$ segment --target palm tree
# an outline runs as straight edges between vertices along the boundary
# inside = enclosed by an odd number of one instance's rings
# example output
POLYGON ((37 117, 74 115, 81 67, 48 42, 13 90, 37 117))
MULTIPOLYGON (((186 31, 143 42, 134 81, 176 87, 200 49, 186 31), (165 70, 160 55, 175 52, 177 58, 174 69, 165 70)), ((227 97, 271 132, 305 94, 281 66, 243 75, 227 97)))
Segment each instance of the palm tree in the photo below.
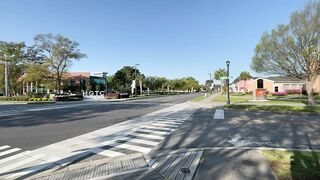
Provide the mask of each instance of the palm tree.
POLYGON ((252 78, 252 77, 249 72, 245 71, 244 71, 240 73, 239 79, 242 80, 247 80, 252 78))
POLYGON ((224 69, 220 68, 214 72, 214 79, 220 81, 220 85, 221 87, 220 88, 222 93, 222 77, 226 77, 227 75, 227 71, 224 69))

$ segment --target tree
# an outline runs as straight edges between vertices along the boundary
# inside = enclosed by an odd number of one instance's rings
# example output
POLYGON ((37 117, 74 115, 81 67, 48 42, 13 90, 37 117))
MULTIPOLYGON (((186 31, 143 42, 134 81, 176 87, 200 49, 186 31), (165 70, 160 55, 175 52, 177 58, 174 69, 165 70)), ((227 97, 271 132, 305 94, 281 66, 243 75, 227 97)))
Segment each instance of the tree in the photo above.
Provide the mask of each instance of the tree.
POLYGON ((252 77, 249 72, 245 71, 244 71, 240 73, 239 79, 242 80, 247 80, 252 78, 252 77))
POLYGON ((151 90, 156 90, 156 81, 157 77, 151 76, 147 76, 149 77, 146 77, 144 81, 145 81, 145 86, 151 90))
POLYGON ((315 106, 315 102, 313 96, 313 85, 320 72, 320 2, 310 2, 306 5, 304 10, 295 12, 291 15, 291 19, 289 25, 280 25, 270 33, 264 33, 261 38, 260 43, 256 45, 255 52, 251 65, 252 69, 259 73, 284 75, 297 78, 306 81, 306 85, 307 89, 309 106, 315 106))
POLYGON ((226 77, 227 75, 227 71, 224 69, 220 68, 214 72, 214 79, 217 80, 221 80, 222 77, 226 77))
POLYGON ((187 90, 191 92, 193 90, 200 90, 200 87, 199 82, 192 77, 188 77, 183 79, 185 83, 185 88, 186 86, 187 90))
MULTIPOLYGON (((117 91, 126 92, 130 92, 131 90, 132 79, 133 81, 135 78, 135 70, 133 67, 129 66, 124 66, 124 67, 116 72, 112 80, 112 84, 114 85, 113 89, 117 91)), ((137 68, 136 73, 137 77, 141 75, 140 71, 137 68)))
MULTIPOLYGON (((0 41, 0 60, 4 60, 8 62, 8 80, 9 94, 15 94, 19 93, 21 88, 21 84, 19 81, 20 77, 25 73, 26 64, 25 51, 25 44, 22 42, 18 43, 12 42, 6 42, 0 41)), ((2 89, 4 86, 4 76, 0 76, 0 88, 2 89)), ((3 65, 0 69, 0 74, 3 75, 4 73, 4 67, 3 65)))
POLYGON ((211 90, 211 87, 213 83, 213 80, 206 80, 204 85, 203 88, 203 89, 207 91, 211 90))
POLYGON ((160 77, 156 78, 155 84, 156 90, 164 92, 165 90, 166 84, 165 84, 168 80, 164 77, 160 77))
POLYGON ((50 74, 48 74, 48 78, 50 78, 56 81, 56 87, 59 93, 60 93, 62 81, 67 70, 72 64, 72 61, 81 59, 86 57, 86 55, 80 52, 79 48, 79 43, 71 40, 59 34, 55 35, 49 34, 39 34, 34 37, 35 45, 36 49, 40 51, 43 57, 43 61, 48 67, 50 74))
POLYGON ((228 76, 227 75, 227 71, 224 69, 220 68, 214 72, 214 79, 220 81, 221 91, 221 93, 223 89, 222 86, 222 82, 223 82, 221 78, 224 77, 228 76))

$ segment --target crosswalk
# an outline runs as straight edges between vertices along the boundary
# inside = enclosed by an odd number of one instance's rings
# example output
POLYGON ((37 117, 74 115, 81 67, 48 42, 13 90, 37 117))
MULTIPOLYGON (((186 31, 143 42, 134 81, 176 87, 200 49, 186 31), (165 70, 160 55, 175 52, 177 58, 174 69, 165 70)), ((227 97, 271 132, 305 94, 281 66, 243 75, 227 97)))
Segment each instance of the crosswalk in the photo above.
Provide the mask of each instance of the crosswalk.
POLYGON ((224 110, 222 109, 216 109, 213 119, 224 119, 224 110))
POLYGON ((31 174, 49 166, 63 166, 81 158, 88 156, 100 155, 112 158, 134 153, 148 153, 162 142, 168 135, 181 126, 181 124, 188 120, 195 109, 186 103, 178 105, 172 106, 143 116, 111 126, 104 128, 95 131, 62 141, 37 149, 30 151, 23 151, 19 148, 11 147, 7 145, 0 146, 0 158, 2 153, 8 157, 0 160, 0 179, 14 179, 18 177, 23 177, 31 173, 31 174), (18 153, 11 156, 9 156, 12 153, 18 153))

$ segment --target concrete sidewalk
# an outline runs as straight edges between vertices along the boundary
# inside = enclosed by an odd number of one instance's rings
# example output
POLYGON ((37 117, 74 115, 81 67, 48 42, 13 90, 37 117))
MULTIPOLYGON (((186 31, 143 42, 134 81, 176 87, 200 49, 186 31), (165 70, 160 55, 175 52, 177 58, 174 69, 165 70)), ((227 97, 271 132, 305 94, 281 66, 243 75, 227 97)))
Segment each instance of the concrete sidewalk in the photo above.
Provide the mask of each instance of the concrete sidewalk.
POLYGON ((116 158, 108 158, 70 165, 63 168, 55 168, 44 171, 26 179, 40 180, 53 179, 68 179, 72 180, 87 179, 92 179, 96 180, 105 179, 148 179, 156 180, 165 179, 186 180, 197 179, 201 180, 210 178, 211 179, 235 179, 239 180, 256 179, 277 179, 275 175, 266 161, 259 151, 255 150, 245 150, 241 149, 237 150, 223 149, 208 149, 200 148, 198 149, 180 150, 161 152, 152 155, 134 154, 116 158))

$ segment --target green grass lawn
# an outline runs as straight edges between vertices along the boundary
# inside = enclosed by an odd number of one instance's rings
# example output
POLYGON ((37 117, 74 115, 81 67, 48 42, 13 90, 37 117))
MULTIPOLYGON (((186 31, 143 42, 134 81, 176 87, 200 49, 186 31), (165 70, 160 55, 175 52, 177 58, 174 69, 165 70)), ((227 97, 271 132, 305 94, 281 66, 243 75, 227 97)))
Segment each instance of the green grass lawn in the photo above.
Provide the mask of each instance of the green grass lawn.
POLYGON ((206 97, 204 95, 200 95, 202 96, 199 96, 191 100, 191 102, 197 102, 202 100, 206 97))
POLYGON ((291 105, 292 106, 284 105, 273 105, 275 106, 269 105, 253 105, 237 104, 234 104, 230 105, 226 105, 225 107, 229 108, 233 108, 245 110, 250 111, 262 110, 266 111, 281 112, 285 113, 288 112, 307 112, 318 113, 320 112, 320 108, 319 106, 317 107, 299 106, 295 106, 291 105))
MULTIPOLYGON (((231 103, 247 102, 248 100, 252 99, 251 96, 247 96, 243 95, 245 96, 230 96, 230 99, 231 103)), ((220 95, 215 97, 211 100, 214 102, 226 102, 227 100, 227 99, 226 95, 220 95)))
POLYGON ((262 150, 262 153, 280 180, 288 180, 293 179, 293 180, 297 179, 302 180, 313 180, 320 179, 320 152, 295 151, 286 151, 266 150, 262 150))
POLYGON ((289 101, 273 100, 269 100, 267 101, 250 101, 243 103, 238 103, 241 104, 258 105, 280 105, 301 106, 305 106, 306 104, 299 102, 289 101))

